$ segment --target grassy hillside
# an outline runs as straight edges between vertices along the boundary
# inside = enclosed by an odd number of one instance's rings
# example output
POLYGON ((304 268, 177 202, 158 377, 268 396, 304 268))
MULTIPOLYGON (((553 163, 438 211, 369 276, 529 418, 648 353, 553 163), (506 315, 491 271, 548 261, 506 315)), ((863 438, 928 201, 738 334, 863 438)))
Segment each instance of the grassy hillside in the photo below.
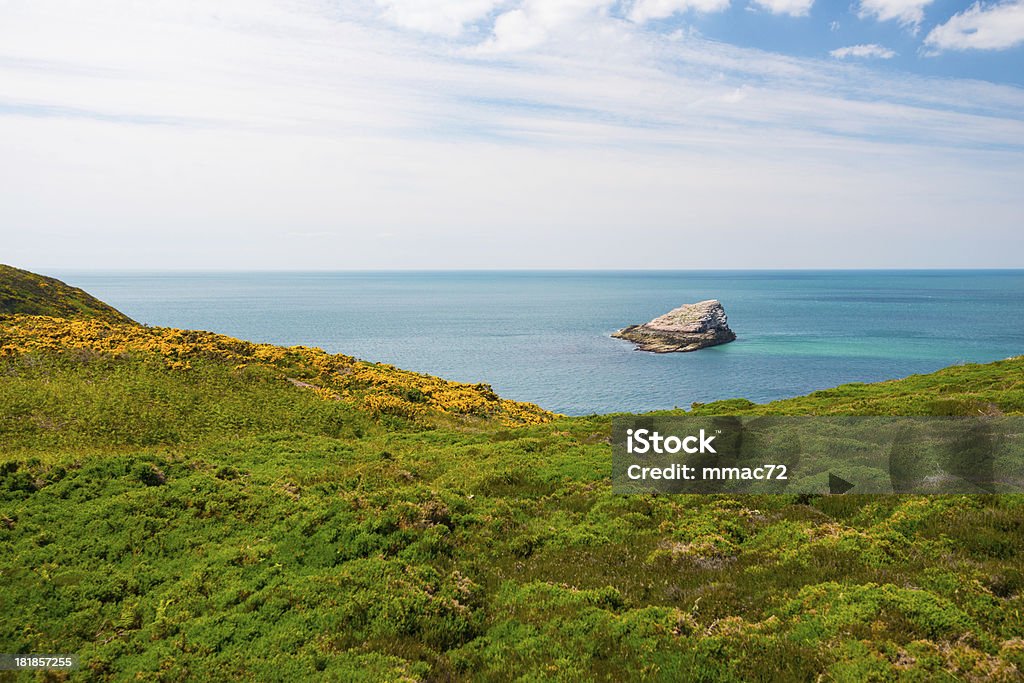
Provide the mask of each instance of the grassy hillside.
POLYGON ((0 314, 24 314, 100 320, 115 323, 133 323, 130 318, 78 288, 72 287, 59 280, 9 266, 0 263, 0 314))
MULTIPOLYGON (((1024 665, 1024 496, 965 497, 617 496, 610 493, 609 417, 567 418, 497 397, 484 385, 458 384, 306 348, 282 349, 206 333, 12 315, 0 322, 0 652, 78 652, 85 665, 71 680, 772 680, 1020 680, 1024 665)), ((937 414, 1023 410, 1024 358, 873 385, 852 385, 760 407, 740 400, 696 407, 702 412, 937 414)))
POLYGON ((914 376, 872 384, 853 383, 795 398, 782 400, 767 404, 756 404, 741 398, 705 404, 693 404, 693 413, 701 414, 856 415, 911 415, 944 416, 1024 414, 1024 356, 986 364, 966 364, 949 367, 931 374, 914 376))

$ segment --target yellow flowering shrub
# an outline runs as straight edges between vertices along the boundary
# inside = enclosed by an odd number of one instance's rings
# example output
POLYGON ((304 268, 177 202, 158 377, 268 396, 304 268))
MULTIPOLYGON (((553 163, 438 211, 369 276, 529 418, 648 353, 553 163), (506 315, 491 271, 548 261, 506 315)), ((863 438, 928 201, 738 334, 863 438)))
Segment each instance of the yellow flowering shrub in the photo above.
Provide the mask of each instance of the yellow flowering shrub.
POLYGON ((0 359, 33 352, 65 353, 86 350, 115 357, 134 354, 150 354, 160 358, 170 371, 188 371, 195 360, 204 359, 227 363, 240 372, 251 366, 270 367, 296 385, 312 391, 325 400, 344 400, 372 413, 395 415, 416 419, 435 413, 498 419, 509 425, 532 424, 548 421, 553 415, 534 405, 500 398, 489 385, 461 383, 399 369, 391 365, 368 363, 343 354, 330 354, 318 348, 302 346, 284 347, 249 342, 210 332, 104 322, 95 320, 72 320, 42 316, 0 315, 0 359))
POLYGON ((375 414, 386 414, 412 418, 416 417, 422 413, 424 409, 398 397, 387 394, 367 394, 362 398, 361 407, 375 414))

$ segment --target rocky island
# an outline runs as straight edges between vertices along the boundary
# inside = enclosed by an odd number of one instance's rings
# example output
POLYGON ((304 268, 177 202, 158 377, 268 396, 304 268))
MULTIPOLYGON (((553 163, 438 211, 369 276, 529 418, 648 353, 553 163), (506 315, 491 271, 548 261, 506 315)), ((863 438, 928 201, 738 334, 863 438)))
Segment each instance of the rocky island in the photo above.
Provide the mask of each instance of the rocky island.
POLYGON ((683 305, 647 323, 629 326, 612 334, 613 337, 624 339, 634 342, 639 350, 661 353, 694 351, 706 347, 730 342, 736 339, 736 335, 728 326, 726 313, 719 300, 707 300, 701 302, 683 305))

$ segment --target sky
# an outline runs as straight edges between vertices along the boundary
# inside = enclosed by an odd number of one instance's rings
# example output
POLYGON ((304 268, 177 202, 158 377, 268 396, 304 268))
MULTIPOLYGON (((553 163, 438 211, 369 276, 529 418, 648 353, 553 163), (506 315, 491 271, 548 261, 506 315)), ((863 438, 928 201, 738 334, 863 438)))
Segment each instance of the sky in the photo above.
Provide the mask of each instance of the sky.
POLYGON ((1024 1, 879 0, 0 0, 0 262, 36 270, 282 270, 555 268, 1024 268, 1024 1))

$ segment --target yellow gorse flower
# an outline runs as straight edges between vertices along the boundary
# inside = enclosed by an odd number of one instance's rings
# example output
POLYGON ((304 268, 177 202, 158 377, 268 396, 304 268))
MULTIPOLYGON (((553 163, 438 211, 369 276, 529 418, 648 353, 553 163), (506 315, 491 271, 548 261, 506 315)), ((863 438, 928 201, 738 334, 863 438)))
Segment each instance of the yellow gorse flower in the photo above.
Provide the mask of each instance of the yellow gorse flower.
POLYGON ((0 359, 36 352, 64 353, 85 350, 114 357, 136 354, 149 354, 159 357, 169 371, 188 371, 197 359, 225 362, 240 372, 251 366, 269 367, 278 372, 282 379, 312 391, 325 400, 343 400, 372 413, 418 419, 438 414, 497 419, 509 425, 535 424, 551 420, 552 414, 534 405, 500 398, 489 385, 461 383, 399 369, 390 365, 365 362, 343 354, 330 354, 318 348, 302 346, 284 347, 249 342, 210 332, 125 324, 114 324, 92 320, 71 320, 42 316, 0 315, 0 359))

